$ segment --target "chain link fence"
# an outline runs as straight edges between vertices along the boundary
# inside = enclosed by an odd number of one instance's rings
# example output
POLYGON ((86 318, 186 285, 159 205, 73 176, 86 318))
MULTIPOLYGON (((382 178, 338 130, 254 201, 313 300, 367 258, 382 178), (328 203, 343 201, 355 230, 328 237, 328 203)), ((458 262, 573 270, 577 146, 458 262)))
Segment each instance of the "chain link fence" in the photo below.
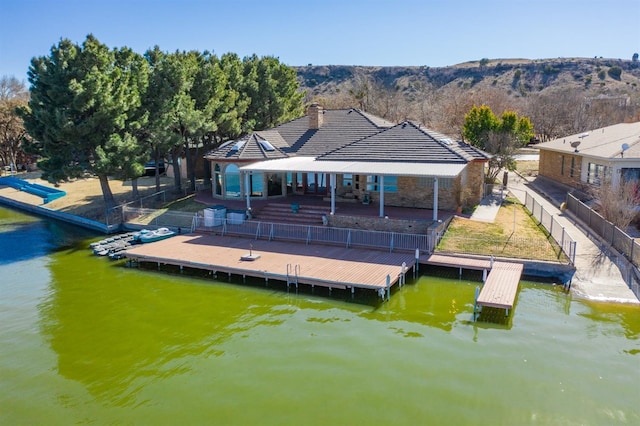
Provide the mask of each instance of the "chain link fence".
POLYGON ((571 264, 575 264, 576 248, 576 241, 572 239, 565 229, 556 219, 554 215, 550 213, 526 190, 525 197, 525 206, 536 220, 547 230, 562 250, 569 260, 571 264))

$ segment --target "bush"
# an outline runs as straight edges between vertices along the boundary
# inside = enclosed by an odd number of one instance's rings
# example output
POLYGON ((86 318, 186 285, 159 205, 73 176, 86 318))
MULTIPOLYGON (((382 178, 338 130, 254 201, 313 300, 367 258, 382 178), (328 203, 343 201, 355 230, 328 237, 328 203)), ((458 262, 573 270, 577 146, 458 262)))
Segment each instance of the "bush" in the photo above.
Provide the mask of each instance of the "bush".
POLYGON ((609 67, 608 73, 610 77, 616 80, 620 80, 621 79, 622 69, 618 66, 614 66, 610 68, 609 67))

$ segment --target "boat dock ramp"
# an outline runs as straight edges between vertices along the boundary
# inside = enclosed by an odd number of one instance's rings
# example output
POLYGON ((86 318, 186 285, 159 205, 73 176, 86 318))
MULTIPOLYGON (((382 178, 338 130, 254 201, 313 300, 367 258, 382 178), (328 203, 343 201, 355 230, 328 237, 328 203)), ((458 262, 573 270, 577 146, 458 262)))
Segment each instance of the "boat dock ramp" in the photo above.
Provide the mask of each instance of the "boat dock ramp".
POLYGON ((470 269, 483 271, 483 285, 481 289, 476 291, 476 299, 474 305, 474 321, 483 307, 504 309, 507 317, 514 305, 524 265, 520 263, 512 262, 496 261, 492 258, 488 259, 473 258, 436 254, 432 254, 421 262, 429 265, 459 268, 461 276, 463 269, 470 269))

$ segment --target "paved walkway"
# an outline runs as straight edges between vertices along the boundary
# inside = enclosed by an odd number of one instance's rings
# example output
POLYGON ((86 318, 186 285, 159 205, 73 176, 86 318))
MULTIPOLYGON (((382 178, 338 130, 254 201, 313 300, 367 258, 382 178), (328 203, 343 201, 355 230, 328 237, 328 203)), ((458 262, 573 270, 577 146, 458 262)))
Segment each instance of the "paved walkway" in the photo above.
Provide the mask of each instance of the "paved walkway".
POLYGON ((615 262, 616 258, 610 254, 608 250, 602 250, 596 241, 594 242, 570 215, 560 211, 559 207, 564 199, 566 192, 550 181, 538 179, 532 182, 527 181, 514 173, 509 173, 508 190, 524 204, 526 190, 548 212, 554 216, 560 224, 577 243, 575 264, 576 272, 572 280, 572 290, 576 294, 593 300, 640 304, 638 299, 625 282, 615 262))

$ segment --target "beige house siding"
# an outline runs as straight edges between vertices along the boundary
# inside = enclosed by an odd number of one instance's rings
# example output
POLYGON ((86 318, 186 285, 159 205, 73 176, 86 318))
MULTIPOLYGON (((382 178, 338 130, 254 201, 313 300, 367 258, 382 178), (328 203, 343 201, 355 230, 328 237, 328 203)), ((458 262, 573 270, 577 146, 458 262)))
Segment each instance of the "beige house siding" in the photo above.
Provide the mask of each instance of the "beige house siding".
POLYGON ((539 175, 555 181, 575 188, 579 188, 582 168, 582 157, 568 153, 562 153, 546 150, 540 150, 539 161, 539 175))
POLYGON ((477 204, 481 201, 483 193, 484 176, 485 176, 484 170, 486 163, 484 162, 471 162, 466 166, 467 178, 467 188, 469 188, 469 196, 467 200, 467 206, 477 204))

